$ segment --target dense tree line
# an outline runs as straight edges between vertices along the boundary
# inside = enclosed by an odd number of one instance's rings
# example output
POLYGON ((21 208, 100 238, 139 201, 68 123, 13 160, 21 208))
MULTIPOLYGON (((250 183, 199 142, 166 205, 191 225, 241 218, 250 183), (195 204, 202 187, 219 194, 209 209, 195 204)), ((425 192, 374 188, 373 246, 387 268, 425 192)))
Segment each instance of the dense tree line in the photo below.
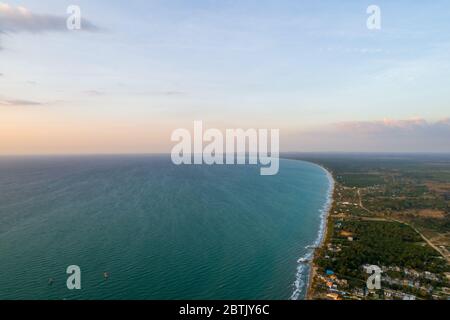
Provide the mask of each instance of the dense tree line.
POLYGON ((446 263, 433 249, 426 245, 421 238, 414 230, 407 226, 399 223, 391 222, 357 221, 347 221, 342 224, 342 229, 352 233, 354 237, 354 241, 347 240, 347 238, 339 236, 339 230, 335 230, 333 244, 341 244, 342 251, 335 253, 323 250, 318 261, 319 266, 325 270, 329 269, 341 275, 345 275, 351 277, 361 277, 362 273, 362 265, 367 264, 372 264, 380 266, 396 266, 414 269, 419 272, 428 271, 435 273, 440 273, 446 271, 450 271, 446 263))

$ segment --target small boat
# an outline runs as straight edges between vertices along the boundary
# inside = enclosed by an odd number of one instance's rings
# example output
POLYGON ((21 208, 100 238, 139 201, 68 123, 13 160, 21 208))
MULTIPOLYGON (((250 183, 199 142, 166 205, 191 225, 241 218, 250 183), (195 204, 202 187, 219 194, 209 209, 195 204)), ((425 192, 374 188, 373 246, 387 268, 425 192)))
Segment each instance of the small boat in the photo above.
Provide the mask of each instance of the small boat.
POLYGON ((105 279, 108 279, 109 277, 109 273, 108 272, 104 272, 104 274, 103 274, 105 279))

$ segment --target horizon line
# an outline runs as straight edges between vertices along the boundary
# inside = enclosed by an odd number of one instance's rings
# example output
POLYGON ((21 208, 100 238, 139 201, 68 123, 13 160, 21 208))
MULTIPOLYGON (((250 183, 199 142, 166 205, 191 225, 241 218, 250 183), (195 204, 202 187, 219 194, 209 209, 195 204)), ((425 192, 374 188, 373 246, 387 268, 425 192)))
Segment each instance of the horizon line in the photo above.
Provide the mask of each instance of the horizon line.
MULTIPOLYGON (((348 155, 419 155, 450 155, 450 151, 280 151, 280 159, 283 155, 294 154, 325 154, 348 155)), ((149 155, 170 155, 170 152, 119 152, 91 153, 87 152, 85 153, 28 153, 6 154, 0 154, 0 157, 12 157, 55 156, 123 156, 138 155, 142 156, 149 155)))

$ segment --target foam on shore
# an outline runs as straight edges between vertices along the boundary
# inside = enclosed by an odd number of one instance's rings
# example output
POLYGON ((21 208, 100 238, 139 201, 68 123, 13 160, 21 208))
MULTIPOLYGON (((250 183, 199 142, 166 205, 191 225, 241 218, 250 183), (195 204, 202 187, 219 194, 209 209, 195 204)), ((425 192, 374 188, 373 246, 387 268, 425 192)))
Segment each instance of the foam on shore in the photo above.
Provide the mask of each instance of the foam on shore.
POLYGON ((294 290, 289 300, 297 300, 301 299, 305 297, 308 289, 308 284, 310 275, 310 271, 312 266, 312 260, 314 256, 315 249, 321 245, 325 238, 327 223, 328 219, 328 215, 332 205, 334 188, 335 183, 331 173, 324 167, 319 165, 326 173, 327 177, 329 181, 329 188, 327 194, 327 200, 323 207, 320 209, 320 213, 321 221, 319 228, 318 236, 314 243, 305 247, 305 249, 308 249, 307 253, 298 259, 308 260, 308 263, 304 263, 300 262, 297 267, 296 278, 293 285, 294 286, 294 290))

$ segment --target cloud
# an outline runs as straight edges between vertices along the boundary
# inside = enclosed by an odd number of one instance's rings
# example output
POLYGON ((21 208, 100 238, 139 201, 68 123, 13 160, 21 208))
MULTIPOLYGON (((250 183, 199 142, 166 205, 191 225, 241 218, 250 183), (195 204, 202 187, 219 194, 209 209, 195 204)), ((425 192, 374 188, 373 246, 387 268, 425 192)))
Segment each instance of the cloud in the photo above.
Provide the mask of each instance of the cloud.
POLYGON ((86 94, 92 96, 100 96, 104 95, 104 92, 103 92, 96 90, 88 90, 84 92, 86 94))
POLYGON ((179 96, 183 96, 187 95, 187 92, 174 90, 170 90, 166 91, 152 91, 145 93, 149 95, 160 96, 174 96, 172 97, 179 96))
POLYGON ((412 119, 400 120, 386 119, 378 121, 358 121, 334 123, 314 130, 290 133, 286 136, 284 149, 288 151, 343 151, 366 152, 450 152, 450 118, 446 118, 436 121, 430 121, 420 118, 414 118, 412 119))
POLYGON ((397 132, 399 133, 416 132, 422 130, 431 130, 440 127, 450 126, 449 119, 445 119, 434 122, 429 122, 421 118, 412 118, 414 119, 402 120, 385 119, 381 121, 350 122, 343 122, 334 124, 335 128, 342 132, 356 132, 360 134, 380 134, 397 132))
POLYGON ((184 95, 187 93, 180 91, 166 91, 161 93, 162 95, 171 96, 179 96, 184 95))
POLYGON ((42 105, 42 103, 34 101, 29 100, 15 99, 0 99, 0 106, 38 106, 42 105))
MULTIPOLYGON (((32 12, 25 8, 20 6, 16 7, 0 2, 0 33, 12 33, 27 32, 31 33, 54 32, 59 32, 68 31, 66 24, 67 16, 63 15, 41 14, 32 13, 32 12)), ((98 27, 88 20, 82 19, 82 30, 89 31, 99 31, 98 27)))

